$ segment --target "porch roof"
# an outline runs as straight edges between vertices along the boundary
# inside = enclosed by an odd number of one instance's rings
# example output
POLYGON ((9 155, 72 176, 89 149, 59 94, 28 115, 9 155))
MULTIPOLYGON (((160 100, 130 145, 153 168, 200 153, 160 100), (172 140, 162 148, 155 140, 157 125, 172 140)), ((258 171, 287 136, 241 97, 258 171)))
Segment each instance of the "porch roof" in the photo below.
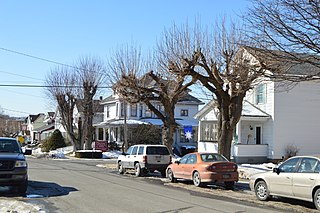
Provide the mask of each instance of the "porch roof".
POLYGON ((242 117, 243 119, 250 118, 259 118, 266 119, 270 117, 270 115, 260 109, 249 102, 248 101, 244 101, 243 106, 242 113, 242 117))
MULTIPOLYGON (((122 119, 120 120, 111 120, 102 122, 94 125, 94 126, 99 127, 111 126, 115 126, 124 125, 124 120, 122 119)), ((127 119, 126 121, 127 125, 134 125, 149 124, 149 123, 143 121, 131 119, 127 119)))

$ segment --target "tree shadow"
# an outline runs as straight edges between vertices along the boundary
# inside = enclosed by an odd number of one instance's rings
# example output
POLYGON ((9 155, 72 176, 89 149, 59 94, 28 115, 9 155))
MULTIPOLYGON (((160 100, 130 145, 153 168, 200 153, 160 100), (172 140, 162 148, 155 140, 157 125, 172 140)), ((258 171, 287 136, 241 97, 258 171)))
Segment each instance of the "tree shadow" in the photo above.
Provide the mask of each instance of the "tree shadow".
POLYGON ((67 195, 71 192, 78 191, 76 188, 72 187, 60 186, 59 184, 51 182, 32 181, 28 181, 28 187, 27 192, 26 194, 22 194, 17 192, 16 187, 12 186, 2 187, 0 187, 0 197, 17 197, 21 196, 22 197, 33 198, 54 197, 59 196, 63 196, 67 195))

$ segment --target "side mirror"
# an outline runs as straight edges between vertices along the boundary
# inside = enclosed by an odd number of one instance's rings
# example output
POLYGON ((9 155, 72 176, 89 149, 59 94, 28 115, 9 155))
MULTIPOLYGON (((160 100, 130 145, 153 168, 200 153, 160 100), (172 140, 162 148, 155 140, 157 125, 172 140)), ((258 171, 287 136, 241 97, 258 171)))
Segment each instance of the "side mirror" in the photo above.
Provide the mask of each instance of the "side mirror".
POLYGON ((174 163, 178 164, 179 166, 180 162, 179 159, 178 161, 177 159, 174 163))
POLYGON ((32 149, 24 149, 23 152, 24 155, 32 155, 32 149))
POLYGON ((274 172, 278 174, 280 173, 280 169, 278 168, 273 168, 273 172, 274 172))

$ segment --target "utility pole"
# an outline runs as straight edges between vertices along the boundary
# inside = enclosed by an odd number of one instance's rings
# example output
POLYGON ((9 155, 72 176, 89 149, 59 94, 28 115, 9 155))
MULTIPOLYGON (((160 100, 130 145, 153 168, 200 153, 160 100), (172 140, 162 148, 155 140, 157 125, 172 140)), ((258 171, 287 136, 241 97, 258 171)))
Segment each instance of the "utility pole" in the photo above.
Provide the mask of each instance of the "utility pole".
POLYGON ((128 147, 127 132, 127 104, 125 100, 124 102, 124 137, 125 151, 127 151, 128 147))

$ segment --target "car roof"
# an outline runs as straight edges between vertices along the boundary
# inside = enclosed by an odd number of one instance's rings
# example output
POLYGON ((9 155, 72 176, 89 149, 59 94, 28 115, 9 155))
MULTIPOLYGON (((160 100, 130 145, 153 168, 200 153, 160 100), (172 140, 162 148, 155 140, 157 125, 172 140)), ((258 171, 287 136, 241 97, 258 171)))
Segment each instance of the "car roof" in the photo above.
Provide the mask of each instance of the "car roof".
POLYGON ((155 144, 137 144, 132 146, 161 146, 166 147, 166 145, 158 144, 159 145, 155 144))
POLYGON ((16 138, 4 137, 0 137, 0 140, 12 140, 16 141, 17 139, 16 138))

